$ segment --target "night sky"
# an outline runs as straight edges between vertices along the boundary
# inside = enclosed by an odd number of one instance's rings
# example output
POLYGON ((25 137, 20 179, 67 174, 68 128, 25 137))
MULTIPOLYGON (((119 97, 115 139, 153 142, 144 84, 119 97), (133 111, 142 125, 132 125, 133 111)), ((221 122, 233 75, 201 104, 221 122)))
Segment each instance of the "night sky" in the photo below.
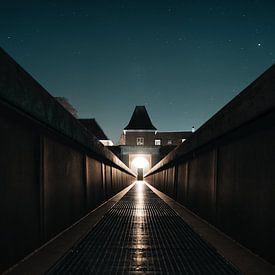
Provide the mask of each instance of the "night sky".
POLYGON ((145 105, 154 124, 160 131, 179 130, 190 130, 193 125, 197 128, 205 122, 224 105, 275 62, 275 1, 195 1, 167 1, 156 0, 122 1, 111 0, 89 1, 11 1, 1 2, 0 17, 0 36, 1 46, 43 86, 54 96, 63 96, 68 98, 70 102, 78 111, 81 118, 90 118, 95 117, 108 136, 116 143, 122 130, 127 124, 136 105, 145 105))

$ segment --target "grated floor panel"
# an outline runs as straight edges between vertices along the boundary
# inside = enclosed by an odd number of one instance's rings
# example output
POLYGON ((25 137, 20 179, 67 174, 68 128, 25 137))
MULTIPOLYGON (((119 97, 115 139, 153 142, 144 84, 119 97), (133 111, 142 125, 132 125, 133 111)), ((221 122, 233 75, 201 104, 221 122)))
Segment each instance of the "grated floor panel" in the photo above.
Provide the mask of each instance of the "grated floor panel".
POLYGON ((142 182, 137 182, 133 188, 111 209, 106 213, 102 219, 88 234, 82 241, 78 244, 51 269, 47 274, 197 274, 216 274, 220 275, 225 274, 240 274, 240 272, 215 251, 215 249, 202 240, 180 216, 142 182))

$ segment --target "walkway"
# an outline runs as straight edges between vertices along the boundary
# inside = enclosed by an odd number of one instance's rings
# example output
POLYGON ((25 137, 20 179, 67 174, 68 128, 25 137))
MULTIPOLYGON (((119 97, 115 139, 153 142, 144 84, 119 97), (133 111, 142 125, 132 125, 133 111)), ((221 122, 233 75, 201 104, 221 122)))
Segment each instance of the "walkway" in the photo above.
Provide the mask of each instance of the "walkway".
POLYGON ((205 241, 200 238, 180 216, 142 182, 137 182, 133 188, 112 208, 108 211, 100 221, 80 243, 79 243, 48 272, 48 274, 204 274, 240 274, 239 271, 218 254, 213 247, 209 246, 205 241))

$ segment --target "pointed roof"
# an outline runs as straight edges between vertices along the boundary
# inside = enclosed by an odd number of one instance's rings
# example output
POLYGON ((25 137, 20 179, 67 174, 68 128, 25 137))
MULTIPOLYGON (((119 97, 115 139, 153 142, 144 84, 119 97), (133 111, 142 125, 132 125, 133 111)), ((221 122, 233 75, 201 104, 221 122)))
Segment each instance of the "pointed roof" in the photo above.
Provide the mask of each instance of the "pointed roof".
POLYGON ((97 137, 97 139, 102 140, 108 140, 108 138, 97 122, 94 118, 90 119, 79 119, 79 120, 84 126, 87 130, 97 137))
POLYGON ((136 106, 129 123, 128 124, 124 129, 125 130, 157 130, 152 123, 150 118, 145 107, 146 106, 136 106))

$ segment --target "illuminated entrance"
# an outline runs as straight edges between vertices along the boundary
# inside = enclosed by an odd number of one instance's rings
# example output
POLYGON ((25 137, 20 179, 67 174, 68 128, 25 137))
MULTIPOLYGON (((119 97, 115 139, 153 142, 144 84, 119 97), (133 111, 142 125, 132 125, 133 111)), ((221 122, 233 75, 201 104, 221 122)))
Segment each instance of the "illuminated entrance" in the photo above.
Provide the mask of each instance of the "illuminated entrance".
POLYGON ((151 155, 149 154, 130 154, 129 156, 129 160, 130 168, 133 172, 137 174, 138 178, 138 180, 143 180, 143 175, 147 172, 148 172, 151 167, 151 155))

